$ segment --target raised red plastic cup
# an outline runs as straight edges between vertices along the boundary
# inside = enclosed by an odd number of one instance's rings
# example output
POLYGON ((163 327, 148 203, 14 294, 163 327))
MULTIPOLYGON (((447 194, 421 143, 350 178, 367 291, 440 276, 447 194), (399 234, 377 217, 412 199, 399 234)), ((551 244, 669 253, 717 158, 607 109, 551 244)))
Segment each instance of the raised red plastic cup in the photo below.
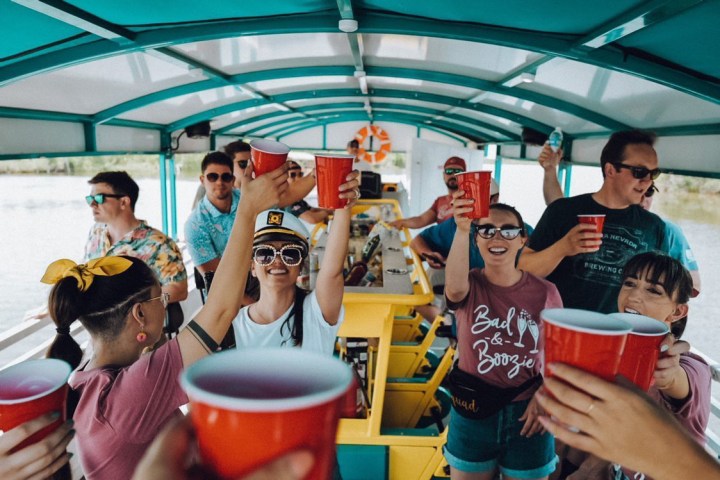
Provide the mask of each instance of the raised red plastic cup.
POLYGON ((491 172, 487 171, 475 171, 460 173, 455 175, 458 184, 458 188, 465 192, 462 198, 474 200, 472 211, 466 214, 467 217, 473 219, 488 217, 489 213, 491 177, 491 172))
POLYGON ((541 317, 544 322, 545 341, 544 346, 545 376, 550 377, 553 373, 546 367, 553 362, 565 363, 613 382, 618 370, 628 334, 632 330, 632 326, 624 320, 600 313, 577 309, 566 309, 558 308, 541 310, 541 317))
POLYGON ((237 479, 284 454, 301 449, 311 451, 315 461, 307 479, 330 479, 334 465, 336 432, 343 401, 351 381, 352 374, 349 366, 329 355, 322 355, 297 348, 262 348, 227 351, 207 357, 188 367, 181 375, 180 381, 190 400, 190 416, 196 431, 202 460, 223 479, 237 479))
POLYGON ((618 373, 624 376, 646 392, 651 386, 655 369, 659 356, 659 349, 662 342, 670 330, 666 323, 641 315, 626 313, 617 313, 609 315, 632 324, 632 330, 628 335, 619 368, 618 373))
POLYGON ((605 219, 605 214, 583 214, 581 215, 577 215, 579 223, 593 225, 597 233, 602 233, 605 219))
POLYGON ((280 142, 264 139, 257 139, 250 142, 251 152, 251 156, 253 163, 254 176, 256 177, 274 170, 283 165, 287 160, 290 149, 288 146, 280 142))
POLYGON ((22 362, 0 371, 0 430, 5 432, 21 424, 51 412, 61 413, 59 419, 32 435, 11 451, 16 451, 41 440, 61 425, 66 420, 67 382, 72 370, 71 366, 62 360, 52 359, 39 359, 22 362))
POLYGON ((344 208, 347 204, 347 199, 341 199, 339 196, 339 186, 346 182, 346 178, 353 168, 354 155, 336 155, 324 154, 322 155, 315 155, 316 171, 316 177, 318 197, 318 204, 320 208, 333 209, 337 209, 344 208))

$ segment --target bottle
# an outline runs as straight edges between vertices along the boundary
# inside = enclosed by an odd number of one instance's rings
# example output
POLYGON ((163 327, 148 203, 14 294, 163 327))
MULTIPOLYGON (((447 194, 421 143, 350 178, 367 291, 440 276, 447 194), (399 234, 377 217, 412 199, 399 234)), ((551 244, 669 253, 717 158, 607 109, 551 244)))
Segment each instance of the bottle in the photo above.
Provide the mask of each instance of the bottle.
POLYGON ((553 152, 557 152, 562 145, 563 139, 563 135, 562 131, 558 126, 551 133, 548 138, 548 142, 553 152))
POLYGON ((368 270, 368 267, 366 263, 362 261, 359 261, 354 263, 352 267, 348 273, 345 277, 344 282, 345 286, 358 286, 368 270))

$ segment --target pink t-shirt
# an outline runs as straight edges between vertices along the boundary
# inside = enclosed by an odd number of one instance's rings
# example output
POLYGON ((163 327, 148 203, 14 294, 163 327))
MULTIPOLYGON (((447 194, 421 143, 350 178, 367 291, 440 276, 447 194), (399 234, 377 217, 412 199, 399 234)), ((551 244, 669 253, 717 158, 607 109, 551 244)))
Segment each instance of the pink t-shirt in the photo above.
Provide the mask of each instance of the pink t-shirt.
POLYGON ((451 203, 452 201, 452 196, 448 194, 448 195, 438 197, 434 202, 430 208, 431 210, 435 212, 437 218, 436 223, 441 223, 447 220, 453 216, 451 203))
MULTIPOLYGON (((524 271, 520 281, 509 287, 502 287, 490 283, 484 275, 484 270, 474 269, 469 272, 470 289, 465 299, 457 304, 448 301, 449 307, 456 309, 457 331, 460 369, 476 376, 488 383, 500 387, 515 387, 542 373, 541 356, 543 349, 543 323, 540 317, 540 311, 546 308, 562 307, 562 301, 554 284, 524 271)), ((529 390, 519 395, 514 401, 528 399, 535 391, 529 390)))
POLYGON ((85 476, 89 480, 130 479, 138 463, 162 427, 173 417, 181 414, 178 408, 189 400, 178 384, 178 378, 183 366, 178 341, 173 339, 151 353, 143 355, 132 365, 122 368, 98 368, 86 371, 80 370, 75 372, 70 379, 70 386, 81 394, 74 416, 77 443, 80 460, 85 476))

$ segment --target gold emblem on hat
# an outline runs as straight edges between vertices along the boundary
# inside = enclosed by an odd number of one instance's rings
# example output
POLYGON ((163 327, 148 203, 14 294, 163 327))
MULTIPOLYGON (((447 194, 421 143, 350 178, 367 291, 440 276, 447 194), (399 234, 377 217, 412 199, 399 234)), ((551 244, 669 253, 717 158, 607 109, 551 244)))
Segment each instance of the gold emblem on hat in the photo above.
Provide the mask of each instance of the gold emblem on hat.
POLYGON ((282 212, 269 212, 268 215, 267 220, 267 224, 270 225, 276 225, 281 226, 283 221, 284 213, 282 212))

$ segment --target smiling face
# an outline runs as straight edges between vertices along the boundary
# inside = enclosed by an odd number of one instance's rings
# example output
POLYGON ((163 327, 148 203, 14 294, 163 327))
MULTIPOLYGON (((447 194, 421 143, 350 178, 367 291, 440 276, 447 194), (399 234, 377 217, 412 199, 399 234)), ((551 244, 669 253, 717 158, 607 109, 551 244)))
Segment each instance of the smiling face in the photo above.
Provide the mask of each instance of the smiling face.
MULTIPOLYGON (((628 205, 641 203, 647 190, 651 185, 653 181, 649 175, 641 179, 634 178, 632 172, 626 168, 618 168, 610 163, 605 165, 606 182, 609 182, 610 188, 614 196, 622 202, 628 205)), ((622 164, 633 167, 644 167, 650 170, 658 169, 658 159, 655 150, 652 146, 644 144, 630 144, 625 147, 622 164)))
MULTIPOLYGON (((492 238, 487 239, 478 234, 474 236, 480 253, 486 265, 490 266, 493 265, 515 264, 517 254, 524 245, 526 240, 522 233, 516 237, 511 239, 503 238, 501 231, 496 231, 492 238)), ((490 226, 502 229, 516 229, 521 227, 516 216, 507 211, 492 209, 489 212, 489 216, 475 221, 476 224, 482 226, 490 226)))
POLYGON ((647 316, 663 322, 669 325, 674 321, 684 317, 687 313, 687 305, 678 303, 663 286, 664 276, 662 275, 654 283, 648 268, 637 275, 630 275, 624 279, 618 297, 618 311, 628 313, 639 314, 647 316))
MULTIPOLYGON (((262 288, 276 288, 280 289, 287 288, 294 288, 296 282, 301 270, 302 262, 298 265, 290 266, 286 265, 281 258, 281 254, 277 254, 269 265, 260 265, 255 261, 252 262, 252 273, 258 280, 262 288)), ((285 241, 266 241, 261 244, 274 247, 276 251, 280 251, 282 247, 289 246, 297 246, 297 242, 285 241)))

